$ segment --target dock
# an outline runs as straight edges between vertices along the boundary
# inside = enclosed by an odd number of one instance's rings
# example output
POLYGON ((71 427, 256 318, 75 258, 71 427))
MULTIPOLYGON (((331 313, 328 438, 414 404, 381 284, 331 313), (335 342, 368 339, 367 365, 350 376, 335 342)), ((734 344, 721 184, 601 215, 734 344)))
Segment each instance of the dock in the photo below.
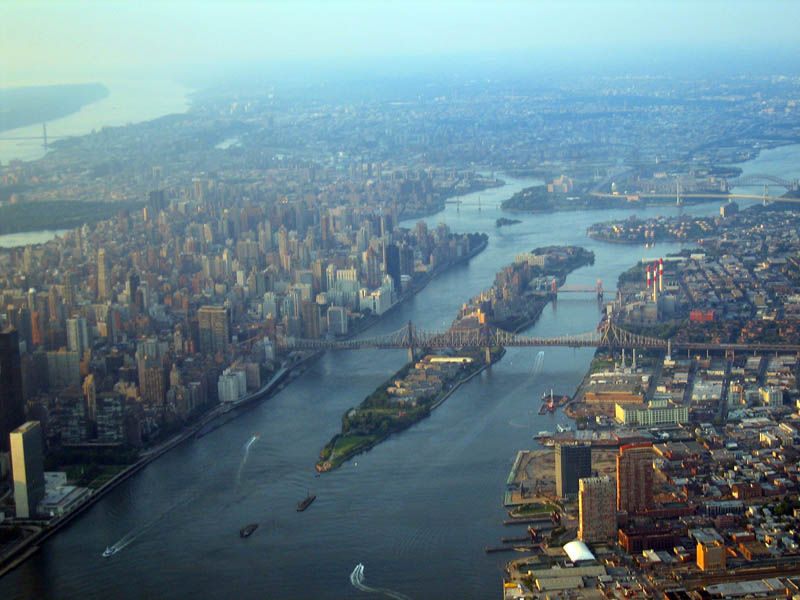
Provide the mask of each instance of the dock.
POLYGON ((505 525, 522 525, 537 524, 550 526, 552 529, 552 520, 549 514, 548 514, 546 519, 542 519, 541 517, 535 518, 513 518, 504 520, 503 523, 505 525))
POLYGON ((530 552, 535 550, 539 548, 539 545, 528 544, 524 545, 516 545, 512 546, 508 545, 500 546, 489 546, 485 547, 485 553, 507 552, 511 551, 524 552, 530 552))

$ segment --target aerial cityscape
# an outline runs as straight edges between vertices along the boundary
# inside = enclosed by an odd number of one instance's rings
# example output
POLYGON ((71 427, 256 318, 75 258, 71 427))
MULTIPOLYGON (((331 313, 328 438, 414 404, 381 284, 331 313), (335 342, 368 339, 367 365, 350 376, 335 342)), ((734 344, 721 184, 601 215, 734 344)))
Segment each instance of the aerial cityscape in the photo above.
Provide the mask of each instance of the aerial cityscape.
POLYGON ((788 2, 676 3, 441 3, 232 3, 206 1, 195 6, 9 2, 12 25, 0 28, 0 54, 13 58, 0 78, 0 592, 4 598, 390 598, 617 599, 799 598, 800 590, 800 73, 793 27, 800 10, 788 2), (48 18, 40 48, 25 35, 37 17, 48 18), (119 18, 131 29, 108 38, 119 18), (165 24, 185 17, 186 32, 165 24), (677 49, 671 20, 683 28, 677 49), (538 35, 517 43, 530 25, 538 35))

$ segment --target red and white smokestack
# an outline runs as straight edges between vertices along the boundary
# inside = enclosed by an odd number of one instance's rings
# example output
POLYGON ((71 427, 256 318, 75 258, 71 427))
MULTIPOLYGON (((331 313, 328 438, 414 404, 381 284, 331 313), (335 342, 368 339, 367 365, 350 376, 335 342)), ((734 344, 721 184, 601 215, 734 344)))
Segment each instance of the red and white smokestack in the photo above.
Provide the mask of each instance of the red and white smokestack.
POLYGON ((653 284, 652 297, 654 303, 657 302, 658 289, 657 282, 657 275, 658 263, 654 263, 652 268, 653 274, 653 278, 652 280, 653 284))
POLYGON ((650 265, 647 265, 646 272, 646 287, 649 291, 650 285, 650 265))
POLYGON ((659 293, 663 292, 663 257, 659 259, 659 293))

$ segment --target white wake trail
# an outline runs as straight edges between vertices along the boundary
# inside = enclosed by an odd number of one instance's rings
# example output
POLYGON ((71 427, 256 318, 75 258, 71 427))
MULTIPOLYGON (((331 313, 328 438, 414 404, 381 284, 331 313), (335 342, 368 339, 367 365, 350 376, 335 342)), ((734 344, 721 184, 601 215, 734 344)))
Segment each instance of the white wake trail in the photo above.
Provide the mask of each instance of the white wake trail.
POLYGON ((545 352, 543 351, 539 351, 536 356, 533 367, 531 375, 531 380, 537 377, 542 371, 543 367, 543 363, 545 352))
POLYGON ((250 449, 253 444, 259 439, 259 435, 253 435, 251 439, 246 443, 244 451, 244 455, 241 463, 237 472, 236 479, 236 487, 238 488, 240 484, 242 472, 245 465, 249 456, 250 449))
POLYGON ((115 543, 109 547, 113 552, 114 555, 124 549, 145 533, 163 518, 177 508, 193 499, 194 497, 190 496, 173 504, 155 518, 141 526, 132 530, 115 543))
POLYGON ((360 562, 350 574, 350 581, 353 586, 361 591, 372 593, 379 593, 395 600, 411 600, 410 597, 398 592, 384 588, 374 587, 369 586, 364 583, 364 565, 360 562))

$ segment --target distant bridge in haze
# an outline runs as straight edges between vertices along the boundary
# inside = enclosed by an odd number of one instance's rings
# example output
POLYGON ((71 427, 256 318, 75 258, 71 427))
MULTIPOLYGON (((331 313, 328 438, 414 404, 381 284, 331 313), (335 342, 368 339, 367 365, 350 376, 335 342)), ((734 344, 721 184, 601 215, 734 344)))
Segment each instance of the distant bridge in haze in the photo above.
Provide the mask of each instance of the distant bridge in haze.
POLYGON ((61 139, 71 137, 71 136, 64 135, 48 136, 45 122, 42 125, 42 136, 9 136, 11 137, 0 136, 0 141, 11 141, 34 140, 42 140, 44 149, 48 148, 48 139, 61 139))
MULTIPOLYGON (((596 184, 590 193, 591 196, 607 198, 622 198, 637 199, 660 198, 675 198, 677 205, 681 205, 683 199, 701 199, 718 198, 722 200, 743 199, 752 199, 761 200, 766 204, 770 202, 781 202, 800 203, 800 198, 773 196, 769 195, 769 186, 776 186, 784 189, 788 192, 796 192, 800 190, 800 181, 797 177, 791 180, 768 174, 751 174, 735 178, 721 179, 722 183, 717 191, 710 190, 690 191, 681 190, 679 178, 674 183, 663 180, 658 184, 651 182, 647 191, 642 191, 626 193, 615 193, 601 192, 603 185, 596 184), (739 187, 760 187, 763 186, 763 194, 753 194, 731 193, 730 190, 739 187)), ((606 177, 605 184, 610 183, 606 177)))
POLYGON ((726 179, 726 185, 728 190, 737 187, 760 186, 767 185, 774 185, 785 188, 788 191, 798 191, 798 178, 790 181, 779 177, 765 174, 751 174, 733 179, 726 179))

